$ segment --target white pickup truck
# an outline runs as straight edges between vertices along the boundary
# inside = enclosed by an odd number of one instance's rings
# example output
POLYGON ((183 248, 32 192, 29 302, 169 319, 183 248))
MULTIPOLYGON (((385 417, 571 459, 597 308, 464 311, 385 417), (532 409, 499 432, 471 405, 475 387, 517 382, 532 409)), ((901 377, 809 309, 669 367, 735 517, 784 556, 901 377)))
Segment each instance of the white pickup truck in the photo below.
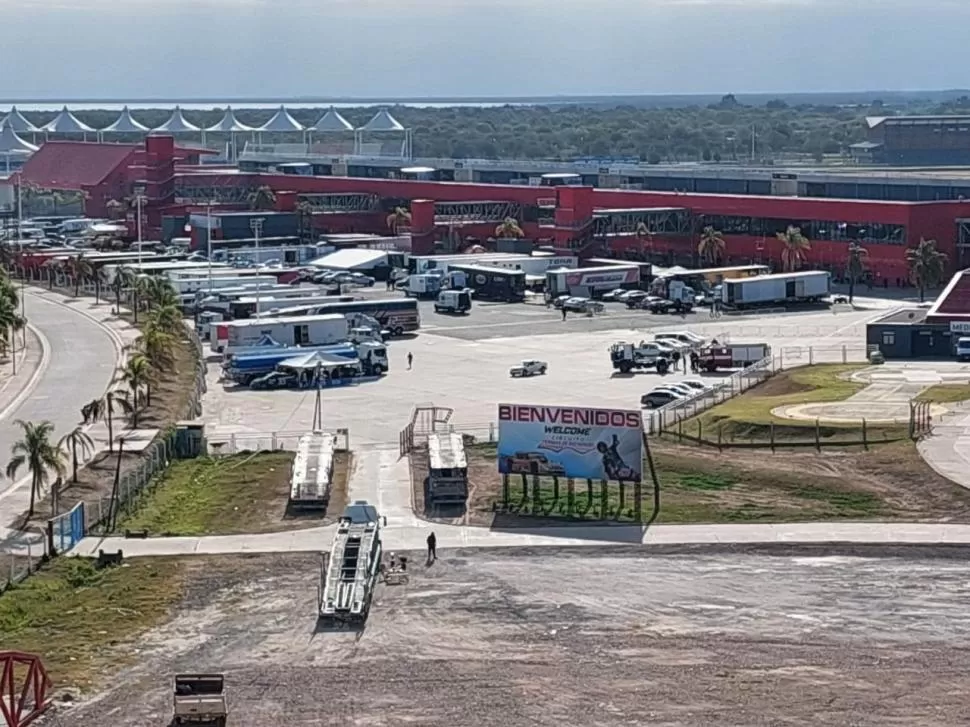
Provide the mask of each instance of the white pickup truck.
POLYGON ((523 360, 520 364, 510 368, 509 372, 511 377, 528 377, 538 375, 544 375, 547 371, 547 363, 539 360, 523 360))

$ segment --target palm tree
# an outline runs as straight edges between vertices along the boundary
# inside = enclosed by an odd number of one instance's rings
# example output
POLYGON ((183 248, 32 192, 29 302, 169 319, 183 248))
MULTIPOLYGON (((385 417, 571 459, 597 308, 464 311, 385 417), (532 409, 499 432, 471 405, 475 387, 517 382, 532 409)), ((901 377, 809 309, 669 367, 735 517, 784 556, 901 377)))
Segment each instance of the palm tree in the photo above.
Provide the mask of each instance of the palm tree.
POLYGON ((149 324, 143 328, 142 333, 129 348, 147 359, 153 368, 158 372, 174 363, 173 351, 176 344, 175 336, 158 326, 149 324))
POLYGON ((393 234, 397 235, 401 229, 410 225, 412 218, 410 212, 402 207, 396 207, 393 212, 388 215, 386 219, 386 224, 393 234))
POLYGON ((698 253, 701 258, 707 261, 712 265, 716 265, 722 257, 726 244, 721 232, 712 226, 705 226, 701 233, 698 245, 698 253))
POLYGON ((23 438, 12 445, 11 456, 6 468, 6 476, 13 481, 25 466, 31 474, 31 491, 28 518, 34 514, 35 501, 40 494, 43 484, 53 476, 63 476, 65 472, 64 454, 51 440, 55 426, 49 421, 42 421, 38 423, 16 420, 23 433, 23 438))
POLYGON ((521 228, 517 220, 512 217, 506 217, 495 229, 495 237, 503 239, 518 239, 524 237, 524 232, 521 228))
MULTIPOLYGON (((137 286, 138 277, 132 268, 125 266, 121 266, 116 269, 114 279, 111 285, 116 298, 116 304, 119 315, 121 310, 121 295, 124 290, 129 289, 137 296, 136 286, 137 286)), ((135 307, 135 322, 137 322, 137 304, 135 307)))
POLYGON ((149 309, 156 309, 170 305, 177 306, 179 302, 178 296, 171 284, 166 278, 159 277, 140 278, 139 292, 146 303, 149 309))
MULTIPOLYGON (((0 284, 0 341, 4 350, 13 348, 14 332, 21 330, 26 324, 17 307, 17 297, 15 291, 7 280, 6 284, 0 284)), ((15 359, 11 359, 15 368, 16 363, 15 359)))
POLYGON ((275 209, 277 198, 273 190, 268 186, 262 185, 248 195, 249 208, 254 211, 271 211, 275 209))
POLYGON ((74 296, 78 297, 81 283, 94 275, 94 268, 90 261, 85 258, 83 254, 78 256, 67 259, 68 274, 73 278, 74 286, 74 296))
POLYGON ((313 238, 313 217, 314 209, 312 205, 305 200, 301 200, 296 206, 295 211, 297 215, 298 233, 302 241, 308 242, 312 242, 313 238))
POLYGON ((115 400, 115 392, 109 390, 103 398, 93 400, 86 405, 81 409, 82 419, 82 424, 85 425, 95 423, 102 420, 106 422, 108 433, 108 446, 109 452, 113 452, 113 413, 118 404, 115 400))
POLYGON ((85 432, 81 426, 76 426, 71 432, 60 439, 58 443, 58 447, 65 451, 69 451, 71 456, 72 464, 72 483, 78 483, 77 477, 79 460, 78 455, 80 449, 82 457, 90 456, 95 450, 95 444, 91 437, 85 432))
POLYGON ((932 288, 940 284, 945 274, 947 259, 947 255, 937 249, 937 241, 921 238, 916 248, 911 248, 906 251, 906 257, 911 279, 919 289, 920 303, 924 302, 926 288, 932 288))
POLYGON ((811 248, 809 240, 803 235, 799 227, 789 226, 784 233, 776 233, 776 237, 784 244, 781 255, 782 264, 785 271, 790 272, 795 270, 803 264, 806 258, 806 254, 811 248))
POLYGON ((151 385, 155 379, 155 373, 150 361, 145 355, 137 354, 129 359, 121 372, 121 381, 128 386, 128 391, 118 395, 116 401, 122 410, 131 417, 132 428, 137 428, 138 423, 141 412, 150 401, 151 385))
POLYGON ((865 259, 868 254, 867 250, 857 243, 851 242, 848 247, 847 251, 846 266, 846 273, 849 279, 849 303, 853 303, 855 285, 864 272, 865 268, 865 259))
POLYGON ((640 220, 637 224, 634 234, 637 241, 639 250, 641 257, 645 256, 645 248, 649 246, 652 254, 652 242, 654 234, 648 227, 646 223, 640 220))
POLYGON ((126 202, 114 199, 110 199, 105 205, 109 219, 119 219, 126 215, 127 209, 126 202))

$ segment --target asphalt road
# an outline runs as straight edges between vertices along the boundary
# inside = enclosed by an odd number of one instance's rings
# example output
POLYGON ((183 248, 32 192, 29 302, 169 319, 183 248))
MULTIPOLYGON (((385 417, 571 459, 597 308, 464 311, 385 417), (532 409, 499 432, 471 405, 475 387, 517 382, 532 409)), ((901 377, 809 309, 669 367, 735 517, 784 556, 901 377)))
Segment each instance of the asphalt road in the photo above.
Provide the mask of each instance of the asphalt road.
MULTIPOLYGON (((105 392, 113 375, 117 353, 111 338, 102 328, 78 312, 28 293, 25 306, 28 320, 43 333, 48 350, 48 363, 31 394, 26 398, 0 422, 0 469, 5 468, 11 447, 21 436, 21 429, 15 424, 16 420, 37 421, 48 420, 54 423, 56 436, 60 437, 72 430, 80 418, 79 411, 82 406, 105 392)), ((5 478, 0 478, 0 494, 9 489, 14 483, 5 478)))

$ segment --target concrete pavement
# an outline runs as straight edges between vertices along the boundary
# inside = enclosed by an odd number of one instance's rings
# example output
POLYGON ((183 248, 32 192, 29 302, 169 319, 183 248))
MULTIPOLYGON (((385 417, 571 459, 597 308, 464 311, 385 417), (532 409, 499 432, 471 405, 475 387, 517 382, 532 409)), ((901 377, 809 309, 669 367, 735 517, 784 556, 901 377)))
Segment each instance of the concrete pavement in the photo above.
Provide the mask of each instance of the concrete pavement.
POLYGON ((929 436, 923 438, 918 444, 918 449, 922 457, 936 472, 970 490, 970 402, 961 402, 936 420, 929 436))
MULTIPOLYGON (((28 287, 26 291, 26 313, 39 337, 44 353, 36 378, 19 398, 13 401, 0 412, 0 465, 21 433, 14 423, 16 419, 31 421, 49 420, 55 425, 55 436, 60 437, 72 430, 80 421, 80 407, 106 393, 123 358, 123 349, 138 333, 124 321, 113 317, 110 303, 95 305, 91 298, 74 299, 59 293, 28 287)), ((29 478, 25 477, 17 482, 0 479, 0 511, 14 515, 26 509, 29 499, 29 478)), ((97 425, 88 431, 99 447, 107 442, 100 434, 97 425)), ((9 535, 6 528, 0 526, 0 542, 9 535)))

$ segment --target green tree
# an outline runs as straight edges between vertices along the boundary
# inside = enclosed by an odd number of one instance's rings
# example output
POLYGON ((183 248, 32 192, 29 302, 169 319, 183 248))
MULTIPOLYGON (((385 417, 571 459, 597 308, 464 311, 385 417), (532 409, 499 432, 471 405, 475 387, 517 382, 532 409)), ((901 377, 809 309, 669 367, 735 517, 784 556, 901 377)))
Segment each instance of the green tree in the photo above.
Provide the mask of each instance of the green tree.
POLYGON ((130 417, 132 427, 137 428, 141 416, 145 408, 150 403, 151 387, 155 380, 155 372, 149 359, 145 355, 137 354, 128 359, 121 372, 121 380, 127 387, 128 391, 119 393, 115 399, 122 411, 130 417))
POLYGON ((705 226, 701 233, 698 245, 698 253, 701 258, 713 266, 722 259, 726 244, 721 232, 717 230, 712 226, 705 226))
POLYGON ((79 294, 80 285, 94 275, 94 268, 90 261, 83 256, 83 254, 75 257, 68 258, 66 263, 68 275, 72 278, 74 286, 74 296, 78 298, 79 294))
POLYGON ((271 187, 262 185, 249 194, 248 200, 251 211, 271 211, 275 210, 277 198, 271 187))
POLYGON ((388 228, 391 230, 392 234, 397 235, 401 229, 410 226, 412 220, 411 213, 402 207, 396 207, 393 212, 388 215, 385 221, 388 228))
POLYGON ((130 291, 136 300, 134 307, 134 319, 137 324, 137 290, 138 276, 132 268, 127 266, 121 266, 116 269, 114 278, 111 284, 112 289, 115 295, 118 314, 121 310, 121 296, 124 291, 130 291))
POLYGON ((782 263, 784 271, 789 272, 796 270, 804 263, 807 253, 811 248, 809 240, 802 233, 799 227, 789 226, 784 233, 777 233, 776 237, 783 245, 781 256, 782 263))
POLYGON ((495 237, 503 239, 518 239, 524 237, 524 232, 521 228, 517 220, 511 217, 506 217, 495 229, 495 237))
POLYGON ((83 430, 82 426, 76 426, 70 433, 62 437, 58 443, 58 447, 66 452, 70 452, 72 467, 72 483, 78 483, 79 449, 82 458, 89 456, 95 452, 95 444, 91 437, 83 430))
POLYGON ((865 271, 865 264, 868 251, 857 243, 853 242, 848 245, 846 261, 846 274, 849 280, 849 302, 853 303, 855 286, 865 271))
POLYGON ((36 499, 40 496, 43 485, 53 477, 63 477, 65 472, 64 454, 57 445, 51 441, 54 431, 54 426, 50 421, 32 422, 17 419, 15 424, 20 427, 23 437, 13 444, 11 450, 11 457, 6 467, 6 476, 13 481, 25 467, 31 475, 31 490, 28 517, 34 514, 36 499))
POLYGON ((946 272, 947 255, 937 249, 937 241, 921 238, 916 248, 911 248, 906 251, 906 258, 911 280, 919 289, 920 304, 925 301, 925 290, 940 285, 946 272))
POLYGON ((104 397, 93 400, 81 408, 82 422, 83 425, 91 424, 104 420, 108 430, 108 446, 109 452, 113 452, 114 437, 113 426, 113 415, 118 405, 115 399, 115 392, 109 390, 104 397))

